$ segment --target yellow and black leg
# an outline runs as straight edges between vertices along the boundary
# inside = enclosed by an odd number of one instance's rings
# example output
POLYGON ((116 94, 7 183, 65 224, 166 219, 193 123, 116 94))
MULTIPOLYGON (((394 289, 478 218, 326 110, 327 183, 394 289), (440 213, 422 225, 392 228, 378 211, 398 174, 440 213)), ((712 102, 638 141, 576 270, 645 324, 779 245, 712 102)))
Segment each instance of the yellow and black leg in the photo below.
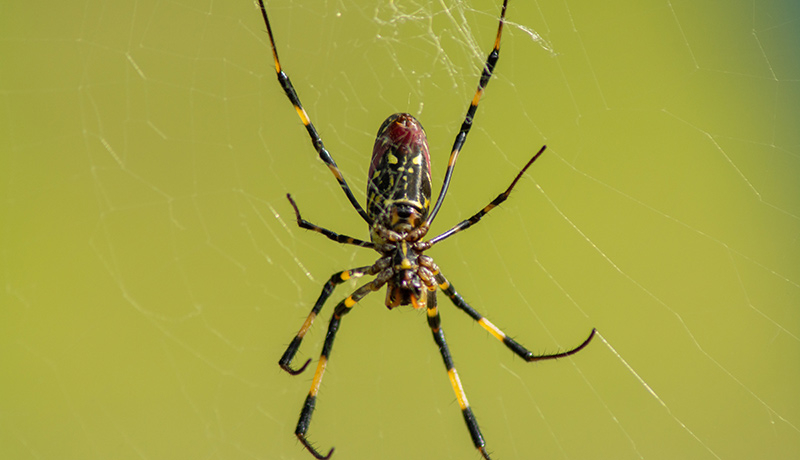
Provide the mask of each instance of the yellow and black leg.
MULTIPOLYGON (((309 442, 306 435, 316 403, 317 396, 330 355, 335 337, 340 325, 341 318, 351 310, 359 300, 371 292, 380 289, 386 282, 392 272, 384 271, 371 282, 360 287, 349 296, 336 305, 335 309, 330 321, 320 357, 314 376, 311 387, 303 405, 295 433, 300 441, 317 459, 329 459, 333 452, 333 448, 324 456, 317 451, 309 442)), ((330 294, 323 291, 321 298, 330 294)), ((335 274, 328 283, 334 282, 335 274)), ((367 272, 362 270, 361 275, 367 272)))
POLYGON ((487 451, 485 447, 485 442, 479 428, 475 417, 470 407, 465 393, 454 365, 442 328, 436 300, 436 292, 435 291, 429 291, 427 303, 427 320, 433 335, 434 340, 439 348, 441 354, 452 386, 454 391, 474 445, 486 460, 490 459, 487 451))
POLYGON ((500 44, 507 6, 508 0, 504 0, 502 5, 498 28, 493 48, 487 57, 479 82, 477 89, 469 106, 464 120, 454 142, 443 181, 441 190, 435 203, 428 215, 424 225, 429 228, 442 205, 447 192, 458 156, 463 146, 472 126, 479 102, 492 75, 499 58, 500 44))
POLYGON ((545 150, 547 146, 543 146, 526 164, 517 175, 507 189, 500 194, 487 205, 474 215, 467 219, 459 223, 445 232, 428 241, 429 246, 435 244, 457 233, 467 229, 477 223, 490 211, 502 203, 506 200, 517 183, 521 178, 525 172, 545 150))
POLYGON ((440 287, 450 299, 456 307, 465 312, 502 343, 516 354, 528 362, 538 361, 566 357, 575 354, 587 346, 596 333, 596 329, 592 329, 588 337, 581 344, 576 347, 566 351, 552 354, 535 354, 507 335, 501 330, 469 305, 440 272, 435 274, 435 278, 440 287))
POLYGON ((294 209, 297 223, 299 227, 317 232, 338 243, 345 244, 349 244, 367 248, 374 248, 374 244, 372 242, 368 242, 345 235, 340 234, 314 224, 302 218, 298 207, 290 194, 287 194, 287 198, 294 209))
POLYGON ((326 282, 318 299, 299 331, 292 340, 279 361, 280 367, 292 375, 296 375, 304 371, 311 360, 309 359, 298 369, 291 368, 291 362, 298 350, 303 338, 310 328, 322 308, 324 304, 331 294, 336 286, 348 280, 358 278, 364 275, 373 275, 382 269, 385 264, 381 261, 371 266, 356 268, 336 273, 326 282))
POLYGON ((278 80, 287 97, 290 101, 304 126, 307 130, 312 144, 317 152, 319 157, 328 167, 333 174, 343 191, 352 205, 367 224, 372 225, 372 220, 363 209, 354 196, 337 165, 331 155, 325 147, 321 138, 302 105, 298 95, 290 80, 288 75, 284 72, 280 63, 271 27, 263 0, 259 0, 260 9, 266 26, 272 50, 274 64, 278 80))

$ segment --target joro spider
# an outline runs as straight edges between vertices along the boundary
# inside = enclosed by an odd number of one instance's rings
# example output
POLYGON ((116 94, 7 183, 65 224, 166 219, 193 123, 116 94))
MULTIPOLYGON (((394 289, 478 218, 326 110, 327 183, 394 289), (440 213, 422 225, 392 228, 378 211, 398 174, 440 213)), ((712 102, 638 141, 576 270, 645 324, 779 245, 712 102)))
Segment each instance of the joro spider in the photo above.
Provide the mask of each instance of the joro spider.
POLYGON ((425 132, 418 120, 408 113, 397 113, 388 117, 379 128, 374 146, 368 177, 366 212, 359 204, 305 111, 287 74, 282 70, 266 9, 262 0, 258 0, 269 37, 278 80, 305 127, 320 158, 329 168, 352 205, 371 230, 369 242, 331 231, 303 219, 294 200, 287 194, 299 227, 320 233, 335 242, 375 249, 381 256, 373 265, 354 268, 333 274, 325 284, 312 310, 280 359, 279 366, 292 375, 301 374, 310 363, 310 359, 296 370, 291 364, 303 338, 336 286, 348 280, 367 275, 376 276, 337 304, 332 315, 310 390, 303 405, 295 433, 300 442, 318 459, 330 459, 334 449, 323 455, 313 447, 306 436, 321 383, 341 320, 367 294, 387 285, 385 304, 389 309, 410 304, 416 309, 427 309, 427 321, 442 357, 452 386, 474 445, 485 459, 490 459, 484 440, 457 373, 441 325, 437 305, 436 291, 441 288, 455 306, 465 312, 513 352, 528 362, 560 358, 572 355, 588 345, 596 332, 593 328, 587 339, 576 347, 560 353, 536 355, 508 336, 468 304, 445 277, 431 258, 422 253, 437 243, 478 223, 485 214, 506 200, 524 173, 545 150, 545 145, 527 162, 505 191, 474 215, 432 239, 423 241, 446 196, 457 158, 471 127, 480 99, 497 63, 508 0, 503 1, 496 38, 481 75, 477 89, 453 146, 441 190, 434 205, 430 210, 431 184, 429 151, 425 132))

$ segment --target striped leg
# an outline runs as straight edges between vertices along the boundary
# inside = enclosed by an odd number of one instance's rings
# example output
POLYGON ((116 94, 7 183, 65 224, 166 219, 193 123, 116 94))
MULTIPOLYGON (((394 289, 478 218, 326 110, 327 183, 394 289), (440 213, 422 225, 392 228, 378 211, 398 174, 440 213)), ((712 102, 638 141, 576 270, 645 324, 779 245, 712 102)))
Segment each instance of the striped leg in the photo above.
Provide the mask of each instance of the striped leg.
POLYGON ((368 294, 381 288, 391 276, 391 271, 385 269, 371 282, 360 287, 337 305, 331 318, 325 340, 309 393, 303 405, 295 433, 302 444, 318 459, 329 459, 334 451, 332 447, 325 457, 317 451, 310 443, 306 437, 307 432, 315 406, 317 395, 330 355, 335 337, 340 325, 341 319, 345 314, 349 313, 353 306, 362 298, 368 294))
POLYGON ((442 205, 449 186, 457 158, 463 146, 467 136, 472 126, 473 120, 479 103, 485 89, 493 73, 494 69, 499 57, 500 43, 507 5, 508 0, 504 0, 501 11, 497 34, 492 51, 489 54, 480 78, 478 87, 474 96, 470 103, 467 113, 454 142, 440 193, 434 206, 427 218, 424 225, 429 227, 442 205))
POLYGON ((323 235, 332 240, 342 244, 349 244, 367 248, 374 248, 374 243, 364 241, 345 235, 338 234, 332 231, 309 222, 302 218, 298 207, 290 194, 287 194, 287 198, 293 207, 295 212, 296 220, 297 224, 302 228, 314 231, 323 235))
POLYGON ((336 273, 326 282, 319 297, 312 310, 304 322, 296 336, 292 340, 279 361, 280 367, 292 375, 296 375, 304 371, 311 360, 309 359, 297 370, 291 368, 291 363, 305 335, 310 328, 325 302, 329 297, 336 286, 350 279, 358 278, 364 275, 373 275, 384 269, 388 261, 381 259, 376 264, 366 267, 361 267, 336 273))
POLYGON ((271 27, 263 0, 259 0, 259 4, 271 44, 275 68, 278 80, 286 95, 292 104, 303 124, 307 130, 313 145, 317 152, 319 157, 328 167, 333 174, 352 205, 363 219, 370 225, 372 225, 372 220, 363 209, 354 196, 337 165, 330 154, 324 146, 323 142, 303 107, 295 90, 288 76, 282 69, 278 56, 271 27))
POLYGON ((500 194, 486 206, 473 216, 461 222, 447 231, 428 241, 429 245, 437 243, 461 231, 465 230, 480 221, 483 216, 506 200, 517 183, 525 172, 544 151, 547 146, 543 146, 529 161, 522 169, 515 178, 510 185, 504 192, 500 194))
POLYGON ((428 292, 427 309, 427 320, 435 341, 441 353, 449 378, 457 399, 474 445, 486 460, 490 459, 485 447, 485 442, 479 428, 475 417, 469 405, 466 395, 459 378, 452 359, 440 322, 440 317, 438 311, 436 297, 436 290, 428 292))
POLYGON ((560 358, 573 355, 587 346, 596 333, 596 329, 592 329, 587 339, 576 347, 566 351, 553 354, 547 354, 539 355, 535 354, 507 335, 465 302, 461 296, 441 273, 436 273, 436 281, 453 303, 457 307, 465 312, 502 343, 516 354, 528 362, 560 358))

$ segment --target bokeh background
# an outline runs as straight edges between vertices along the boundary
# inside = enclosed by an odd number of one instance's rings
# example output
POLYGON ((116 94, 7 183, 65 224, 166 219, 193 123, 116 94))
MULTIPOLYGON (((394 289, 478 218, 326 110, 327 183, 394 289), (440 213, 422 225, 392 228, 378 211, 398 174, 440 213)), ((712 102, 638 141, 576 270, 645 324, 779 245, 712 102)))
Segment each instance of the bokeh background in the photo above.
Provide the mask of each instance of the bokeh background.
MULTIPOLYGON (((549 147, 506 202, 479 225, 437 246, 430 252, 468 302, 534 351, 550 352, 579 343, 594 326, 601 334, 587 349, 569 359, 526 365, 442 297, 442 321, 466 390, 494 458, 653 459, 787 459, 800 457, 800 9, 795 0, 699 2, 678 0, 530 2, 511 0, 497 73, 488 88, 433 234, 467 217, 496 196, 543 143, 549 147)), ((264 25, 253 2, 79 0, 70 2, 12 2, 0 7, 0 453, 3 459, 310 459, 292 433, 313 372, 292 378, 276 362, 309 311, 324 281, 335 271, 371 263, 376 253, 339 245, 296 227, 285 194, 291 191, 307 220, 364 239, 367 230, 311 147, 304 129, 276 82, 264 25)), ((317 127, 359 199, 364 201, 365 177, 375 132, 386 115, 403 110, 418 115, 429 135, 436 188, 496 29, 500 2, 341 1, 268 3, 281 57, 317 127)), ((308 436, 323 450, 336 445, 338 459, 477 458, 422 312, 384 309, 382 292, 364 299, 343 322, 308 436)), ((297 361, 319 356, 330 305, 305 340, 297 361)), ((351 282, 337 289, 332 304, 359 285, 351 282)))

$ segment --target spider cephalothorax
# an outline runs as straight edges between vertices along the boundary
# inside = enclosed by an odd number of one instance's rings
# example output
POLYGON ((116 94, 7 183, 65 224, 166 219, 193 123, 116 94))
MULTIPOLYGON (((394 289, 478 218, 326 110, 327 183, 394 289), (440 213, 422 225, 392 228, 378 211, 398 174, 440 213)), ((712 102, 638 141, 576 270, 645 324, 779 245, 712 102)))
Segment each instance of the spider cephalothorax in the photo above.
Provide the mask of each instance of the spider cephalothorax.
POLYGON ((362 285, 335 306, 309 393, 305 400, 295 432, 301 443, 318 459, 327 459, 333 454, 333 448, 324 456, 311 445, 306 435, 333 343, 342 319, 365 295, 387 286, 386 305, 389 309, 410 304, 419 309, 425 308, 427 321, 439 350, 474 445, 485 459, 489 459, 484 440, 457 373, 442 329, 436 298, 437 289, 441 289, 458 309, 462 310, 513 352, 528 362, 558 358, 572 355, 587 346, 595 332, 594 328, 583 344, 564 352, 552 354, 535 354, 508 336, 469 305, 440 271, 432 259, 422 253, 435 244, 479 222, 483 216, 505 200, 525 172, 544 151, 544 146, 524 166, 507 189, 474 215, 432 239, 423 241, 445 198, 459 153, 471 128, 478 104, 499 57, 500 41, 508 0, 504 0, 495 41, 482 72, 477 90, 454 142, 440 193, 431 209, 431 170, 429 150, 424 129, 414 117, 406 113, 393 114, 384 121, 378 131, 368 174, 366 211, 359 204, 302 106, 298 96, 288 77, 281 67, 263 0, 258 0, 269 37, 278 81, 303 123, 320 158, 329 168, 350 202, 370 228, 370 242, 337 233, 304 220, 294 200, 287 194, 299 226, 322 234, 339 243, 375 249, 381 256, 374 264, 334 273, 325 284, 311 312, 279 360, 280 367, 294 375, 301 373, 310 363, 310 358, 298 369, 292 368, 292 362, 306 333, 336 286, 348 280, 364 276, 374 276, 373 280, 362 285))

